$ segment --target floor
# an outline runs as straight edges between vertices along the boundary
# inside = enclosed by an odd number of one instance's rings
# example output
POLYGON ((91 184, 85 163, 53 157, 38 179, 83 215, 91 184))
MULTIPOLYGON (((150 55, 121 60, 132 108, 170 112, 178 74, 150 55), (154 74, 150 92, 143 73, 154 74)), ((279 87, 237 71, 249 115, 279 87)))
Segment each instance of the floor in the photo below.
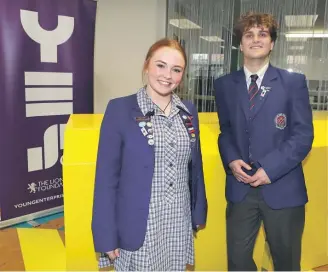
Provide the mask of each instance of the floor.
MULTIPOLYGON (((0 230, 0 271, 19 271, 36 270, 32 267, 35 266, 35 260, 40 260, 40 270, 49 270, 50 266, 54 270, 63 270, 65 264, 59 264, 55 257, 51 251, 58 252, 58 247, 64 247, 65 243, 64 228, 64 218, 62 213, 52 215, 44 218, 38 219, 33 222, 39 225, 34 227, 27 223, 19 224, 6 229, 0 230), (38 247, 38 243, 44 245, 44 239, 52 240, 57 242, 51 243, 53 246, 46 249, 38 247), (24 261, 22 251, 24 252, 25 264, 24 261), (62 238, 58 239, 58 235, 62 238), (31 260, 34 264, 30 264, 31 260), (42 234, 40 236, 40 229, 42 234), (58 240, 62 241, 58 243, 58 240)), ((328 265, 313 269, 317 271, 328 271, 328 265)), ((108 269, 100 269, 104 271, 108 269)))
MULTIPOLYGON (((25 251, 33 254, 32 258, 37 258, 38 255, 51 255, 50 249, 45 250, 41 248, 37 251, 33 250, 29 250, 29 244, 34 245, 38 243, 38 239, 45 238, 55 234, 60 236, 61 240, 61 244, 58 245, 64 247, 65 243, 64 232, 64 218, 62 213, 57 214, 35 220, 34 223, 40 224, 38 226, 34 227, 27 223, 18 224, 11 227, 0 230, 0 271, 26 271, 26 265, 24 262, 22 251, 23 247, 25 247, 25 251), (39 235, 39 230, 47 236, 39 235)), ((55 263, 55 260, 51 261, 55 263)))
POLYGON ((318 267, 313 270, 317 271, 328 271, 328 265, 323 266, 319 267, 318 267))

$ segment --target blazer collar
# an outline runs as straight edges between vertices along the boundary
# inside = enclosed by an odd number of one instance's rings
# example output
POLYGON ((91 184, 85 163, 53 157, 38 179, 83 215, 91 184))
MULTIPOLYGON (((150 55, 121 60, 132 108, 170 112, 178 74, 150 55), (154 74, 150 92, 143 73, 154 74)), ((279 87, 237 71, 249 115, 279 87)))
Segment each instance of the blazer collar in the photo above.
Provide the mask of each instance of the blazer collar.
MULTIPOLYGON (((139 90, 135 95, 133 106, 134 111, 141 112, 144 116, 149 115, 154 115, 158 109, 146 92, 145 87, 144 87, 140 89, 139 90)), ((192 115, 187 107, 175 93, 173 93, 172 98, 172 107, 176 107, 179 110, 185 111, 184 112, 189 115, 192 115)))
MULTIPOLYGON (((249 104, 249 100, 246 81, 244 70, 243 68, 233 73, 233 81, 237 83, 237 96, 239 97, 243 111, 247 120, 249 120, 250 116, 249 104)), ((272 81, 276 79, 279 76, 276 68, 270 64, 266 72, 262 81, 261 86, 259 86, 260 89, 262 85, 263 86, 269 87, 272 85, 272 81)), ((262 106, 266 100, 269 95, 268 93, 257 108, 253 117, 257 114, 259 110, 262 106)))
MULTIPOLYGON (((264 81, 270 81, 278 77, 278 73, 276 68, 269 63, 268 69, 266 70, 262 83, 262 86, 264 81)), ((233 74, 233 80, 238 83, 245 82, 246 82, 245 71, 244 73, 244 68, 242 68, 234 73, 233 74)))

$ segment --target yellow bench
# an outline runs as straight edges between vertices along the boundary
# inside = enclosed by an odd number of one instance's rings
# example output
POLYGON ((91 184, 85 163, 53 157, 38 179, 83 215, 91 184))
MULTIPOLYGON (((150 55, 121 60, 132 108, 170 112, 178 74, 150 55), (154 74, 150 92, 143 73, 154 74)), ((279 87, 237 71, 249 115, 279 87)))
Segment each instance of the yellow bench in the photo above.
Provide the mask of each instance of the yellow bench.
MULTIPOLYGON (((77 270, 82 271, 97 270, 97 261, 93 246, 91 230, 91 222, 95 169, 99 132, 103 114, 78 115, 72 114, 65 130, 63 171, 64 191, 66 264, 67 270, 77 270)), ((195 241, 196 261, 195 270, 227 270, 225 226, 225 212, 226 202, 224 197, 225 177, 217 147, 217 139, 219 131, 218 122, 216 113, 200 113, 201 142, 203 154, 205 181, 209 207, 207 227, 199 233, 195 241)), ((308 270, 328 263, 327 223, 328 215, 327 211, 328 205, 327 201, 328 189, 327 185, 328 177, 327 169, 328 163, 328 113, 314 112, 315 138, 312 151, 304 163, 305 173, 310 202, 306 205, 306 223, 303 241, 302 270, 308 270)), ((261 229, 255 248, 254 257, 259 269, 263 268, 270 270, 272 266, 265 242, 263 229, 261 229)))

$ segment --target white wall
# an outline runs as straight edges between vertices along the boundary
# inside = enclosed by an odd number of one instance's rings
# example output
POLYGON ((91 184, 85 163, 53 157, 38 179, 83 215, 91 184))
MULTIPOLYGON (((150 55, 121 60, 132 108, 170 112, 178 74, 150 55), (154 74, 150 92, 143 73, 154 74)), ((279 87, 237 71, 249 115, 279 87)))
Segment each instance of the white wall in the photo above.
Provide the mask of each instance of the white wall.
POLYGON ((166 0, 98 0, 97 16, 96 21, 95 43, 94 104, 95 113, 103 113, 109 100, 113 98, 128 95, 136 92, 142 85, 141 75, 143 62, 148 49, 156 40, 165 37, 166 19, 166 0))

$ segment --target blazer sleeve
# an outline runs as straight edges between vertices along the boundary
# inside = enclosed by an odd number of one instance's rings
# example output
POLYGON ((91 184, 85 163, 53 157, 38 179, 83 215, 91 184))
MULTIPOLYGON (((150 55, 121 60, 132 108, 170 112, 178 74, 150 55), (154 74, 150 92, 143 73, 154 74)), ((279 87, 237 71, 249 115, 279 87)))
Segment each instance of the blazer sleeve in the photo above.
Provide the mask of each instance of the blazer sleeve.
MULTIPOLYGON (((197 148, 197 154, 196 171, 196 182, 197 186, 196 188, 197 192, 196 196, 197 195, 195 203, 194 214, 193 219, 194 225, 206 225, 208 207, 207 202, 206 192, 204 180, 204 178, 202 156, 200 141, 200 137, 199 137, 196 148, 197 148)), ((193 115, 195 119, 198 128, 199 134, 200 135, 199 123, 198 114, 196 109, 193 105, 193 115)))
POLYGON ((220 153, 221 158, 224 168, 227 173, 231 174, 231 171, 229 167, 229 163, 235 160, 241 159, 241 157, 238 153, 232 141, 233 137, 232 136, 232 130, 231 126, 229 113, 229 109, 226 103, 224 86, 222 78, 220 78, 215 81, 214 87, 215 89, 215 99, 216 103, 219 122, 220 129, 220 133, 218 139, 218 146, 220 153))
POLYGON ((309 94, 305 76, 300 74, 289 75, 291 76, 295 76, 287 90, 290 94, 289 101, 290 114, 287 117, 287 123, 289 127, 290 134, 289 138, 280 145, 280 147, 274 150, 258 160, 259 163, 273 183, 283 176, 288 173, 302 162, 311 150, 314 137, 313 127, 312 112, 309 100, 309 94))
POLYGON ((122 138, 119 129, 119 123, 117 119, 118 106, 115 100, 111 100, 108 105, 104 115, 100 131, 100 135, 98 147, 95 182, 93 205, 92 224, 92 229, 95 251, 100 252, 107 252, 118 248, 118 235, 116 219, 116 194, 118 186, 121 166, 121 154, 122 138))

